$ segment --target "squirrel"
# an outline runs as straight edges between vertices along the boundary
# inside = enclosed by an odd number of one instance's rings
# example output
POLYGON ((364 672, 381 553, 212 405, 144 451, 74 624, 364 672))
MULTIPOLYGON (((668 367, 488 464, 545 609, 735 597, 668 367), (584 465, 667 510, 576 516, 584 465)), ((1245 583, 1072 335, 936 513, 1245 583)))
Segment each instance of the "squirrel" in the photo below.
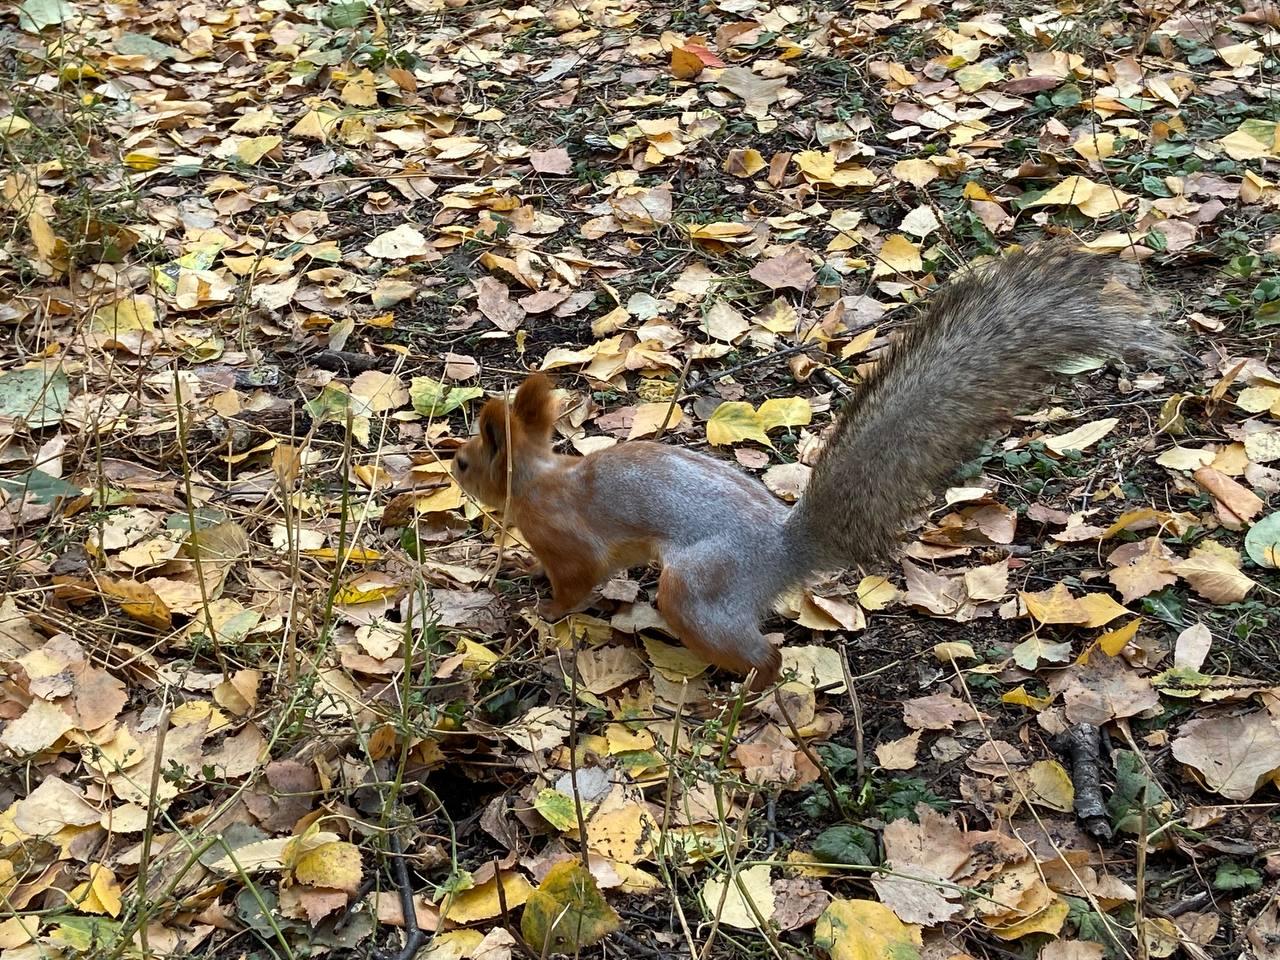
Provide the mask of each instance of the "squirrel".
POLYGON ((631 441, 581 457, 554 453, 551 438, 557 414, 551 378, 535 372, 522 383, 511 402, 490 398, 479 415, 477 433, 458 449, 452 465, 462 489, 490 505, 506 507, 550 581, 553 598, 540 609, 552 621, 580 608, 596 586, 623 569, 660 562, 656 606, 682 643, 716 666, 754 677, 752 689, 761 690, 778 680, 782 656, 759 629, 778 595, 818 573, 890 559, 906 526, 950 475, 1052 379, 1055 365, 1083 356, 1117 359, 1166 355, 1172 340, 1139 294, 1135 265, 1052 240, 966 271, 937 291, 924 315, 890 346, 841 412, 796 506, 788 508, 755 479, 714 456, 650 441, 631 441))

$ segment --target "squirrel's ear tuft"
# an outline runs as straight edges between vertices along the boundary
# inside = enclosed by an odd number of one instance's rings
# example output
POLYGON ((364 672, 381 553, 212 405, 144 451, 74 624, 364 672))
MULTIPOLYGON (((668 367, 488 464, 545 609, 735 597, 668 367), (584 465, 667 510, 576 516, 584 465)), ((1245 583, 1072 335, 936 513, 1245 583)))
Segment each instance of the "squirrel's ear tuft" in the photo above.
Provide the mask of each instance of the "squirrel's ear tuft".
POLYGON ((527 378, 518 389, 514 399, 513 412, 514 419, 518 422, 528 435, 539 438, 549 438, 557 415, 551 378, 541 373, 535 373, 527 378))
POLYGON ((478 424, 478 434, 485 446, 495 453, 501 453, 505 450, 506 424, 508 414, 506 401, 494 398, 487 401, 480 413, 478 424))

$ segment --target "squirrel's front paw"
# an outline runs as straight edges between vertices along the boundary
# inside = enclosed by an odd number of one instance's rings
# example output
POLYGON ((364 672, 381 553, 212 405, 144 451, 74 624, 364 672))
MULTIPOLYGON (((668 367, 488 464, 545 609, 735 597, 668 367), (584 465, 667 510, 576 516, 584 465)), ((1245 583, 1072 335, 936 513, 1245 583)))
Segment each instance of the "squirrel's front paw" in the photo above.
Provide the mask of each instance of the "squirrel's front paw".
POLYGON ((540 618, 548 622, 555 622, 562 619, 573 611, 552 598, 540 601, 537 606, 537 612, 540 618))
POLYGON ((509 559, 510 566, 513 571, 519 574, 528 576, 533 579, 546 579, 547 575, 544 566, 534 555, 515 555, 509 559))

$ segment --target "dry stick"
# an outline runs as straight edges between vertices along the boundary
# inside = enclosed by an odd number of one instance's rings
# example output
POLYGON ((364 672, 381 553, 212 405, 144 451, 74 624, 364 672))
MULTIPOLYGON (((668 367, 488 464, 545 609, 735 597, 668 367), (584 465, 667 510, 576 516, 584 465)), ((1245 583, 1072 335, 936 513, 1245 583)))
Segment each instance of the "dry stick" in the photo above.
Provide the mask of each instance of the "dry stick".
MULTIPOLYGON (((670 739, 668 766, 667 794, 664 806, 663 821, 659 837, 658 856, 658 865, 665 878, 669 878, 670 874, 666 864, 666 843, 675 791, 676 775, 676 760, 680 728, 680 722, 688 689, 688 682, 686 678, 681 684, 679 697, 672 720, 672 731, 670 739)), ((669 880, 673 895, 672 900, 688 947, 691 960, 696 957, 698 953, 691 930, 679 899, 675 894, 674 882, 669 880)))
MULTIPOLYGON (((999 759, 1010 782, 1038 828, 1042 831, 1054 854, 1061 860, 1073 880, 1084 893, 1084 897, 1099 917, 1108 934, 1119 944, 1120 938, 1115 931, 1124 928, 1109 917, 1102 909, 1095 894, 1090 890, 1057 842, 1053 838, 1051 832, 1020 782, 1014 777, 1005 754, 999 753, 999 759)), ((983 715, 978 709, 957 660, 952 660, 951 664, 966 702, 973 712, 985 737, 990 741, 994 739, 983 715)), ((1017 837, 1030 854, 1042 882, 1044 881, 1043 871, 1028 842, 1021 837, 1017 837)), ((1132 957, 1121 945, 1121 950, 1126 958, 1132 957)))
POLYGON ((509 520, 512 497, 512 483, 513 465, 511 433, 511 405, 509 401, 504 403, 504 431, 505 461, 505 494, 502 518, 498 532, 497 551, 493 568, 490 575, 488 586, 492 590, 502 563, 509 520))
POLYGON ((661 440, 682 393, 683 393, 693 358, 691 353, 686 359, 665 415, 656 432, 654 438, 655 442, 661 440))
POLYGON ((856 782, 857 792, 860 793, 864 785, 865 777, 864 728, 861 701, 853 679, 848 658, 847 650, 842 649, 840 655, 841 666, 847 690, 850 697, 853 713, 855 741, 856 775, 856 782))
POLYGON ((398 833, 393 828, 388 837, 392 855, 391 868, 398 890, 404 926, 405 941, 399 953, 392 955, 395 960, 411 960, 427 940, 427 936, 418 923, 413 898, 413 891, 405 861, 404 849, 398 833))
MULTIPOLYGON (((729 852, 730 859, 727 864, 730 882, 724 883, 719 900, 714 911, 711 929, 700 953, 696 955, 699 960, 706 960, 717 935, 721 917, 730 885, 736 875, 731 864, 733 852, 729 852)), ((744 833, 749 811, 755 797, 754 793, 748 793, 746 803, 739 824, 733 847, 735 852, 744 833)), ((720 794, 718 787, 715 793, 720 794)))
POLYGON ((155 742, 155 754, 150 777, 149 794, 152 801, 147 807, 147 821, 142 845, 136 889, 138 908, 138 937, 144 960, 149 960, 150 955, 146 898, 150 865, 150 855, 156 812, 155 800, 163 761, 163 752, 169 726, 170 710, 165 706, 159 718, 155 742))
POLYGON ((825 763, 815 754, 810 746, 801 735, 789 711, 786 706, 780 690, 775 690, 774 695, 775 702, 794 738, 796 745, 815 767, 818 772, 831 804, 832 811, 838 813, 841 807, 838 789, 825 763))
POLYGON ((574 807, 579 833, 581 858, 584 869, 590 874, 590 864, 587 833, 581 795, 581 782, 578 775, 577 753, 578 749, 578 675, 577 664, 579 649, 579 635, 570 625, 569 630, 571 638, 573 659, 570 665, 571 706, 570 715, 569 744, 570 751, 569 760, 574 807))
POLYGON ((175 367, 174 376, 175 406, 180 453, 182 464, 189 533, 193 549, 191 555, 195 569, 208 636, 225 681, 231 676, 224 656, 213 619, 207 585, 203 574, 202 551, 196 523, 193 488, 191 481, 191 470, 186 447, 186 431, 180 378, 175 367))
POLYGON ((1139 830, 1135 869, 1135 885, 1136 891, 1134 907, 1134 915, 1135 937, 1139 960, 1149 960, 1150 953, 1145 933, 1145 880, 1148 839, 1148 788, 1144 785, 1141 791, 1141 801, 1139 807, 1139 830))
POLYGON ((504 927, 529 960, 543 960, 532 949, 525 940, 521 932, 513 926, 510 916, 502 877, 496 856, 492 862, 494 866, 494 875, 499 904, 504 927))

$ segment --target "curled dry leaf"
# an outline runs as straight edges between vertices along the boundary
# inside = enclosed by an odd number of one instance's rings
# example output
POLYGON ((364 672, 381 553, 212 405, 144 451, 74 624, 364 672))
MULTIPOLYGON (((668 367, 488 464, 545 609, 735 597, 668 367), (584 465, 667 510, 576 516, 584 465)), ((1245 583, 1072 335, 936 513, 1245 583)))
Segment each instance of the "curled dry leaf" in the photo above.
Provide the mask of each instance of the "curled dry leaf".
POLYGON ((1199 772, 1208 788, 1230 799, 1242 802, 1250 800, 1262 784, 1280 771, 1280 724, 1266 711, 1256 711, 1242 716, 1225 716, 1197 719, 1184 724, 1172 745, 1173 757, 1199 772))

